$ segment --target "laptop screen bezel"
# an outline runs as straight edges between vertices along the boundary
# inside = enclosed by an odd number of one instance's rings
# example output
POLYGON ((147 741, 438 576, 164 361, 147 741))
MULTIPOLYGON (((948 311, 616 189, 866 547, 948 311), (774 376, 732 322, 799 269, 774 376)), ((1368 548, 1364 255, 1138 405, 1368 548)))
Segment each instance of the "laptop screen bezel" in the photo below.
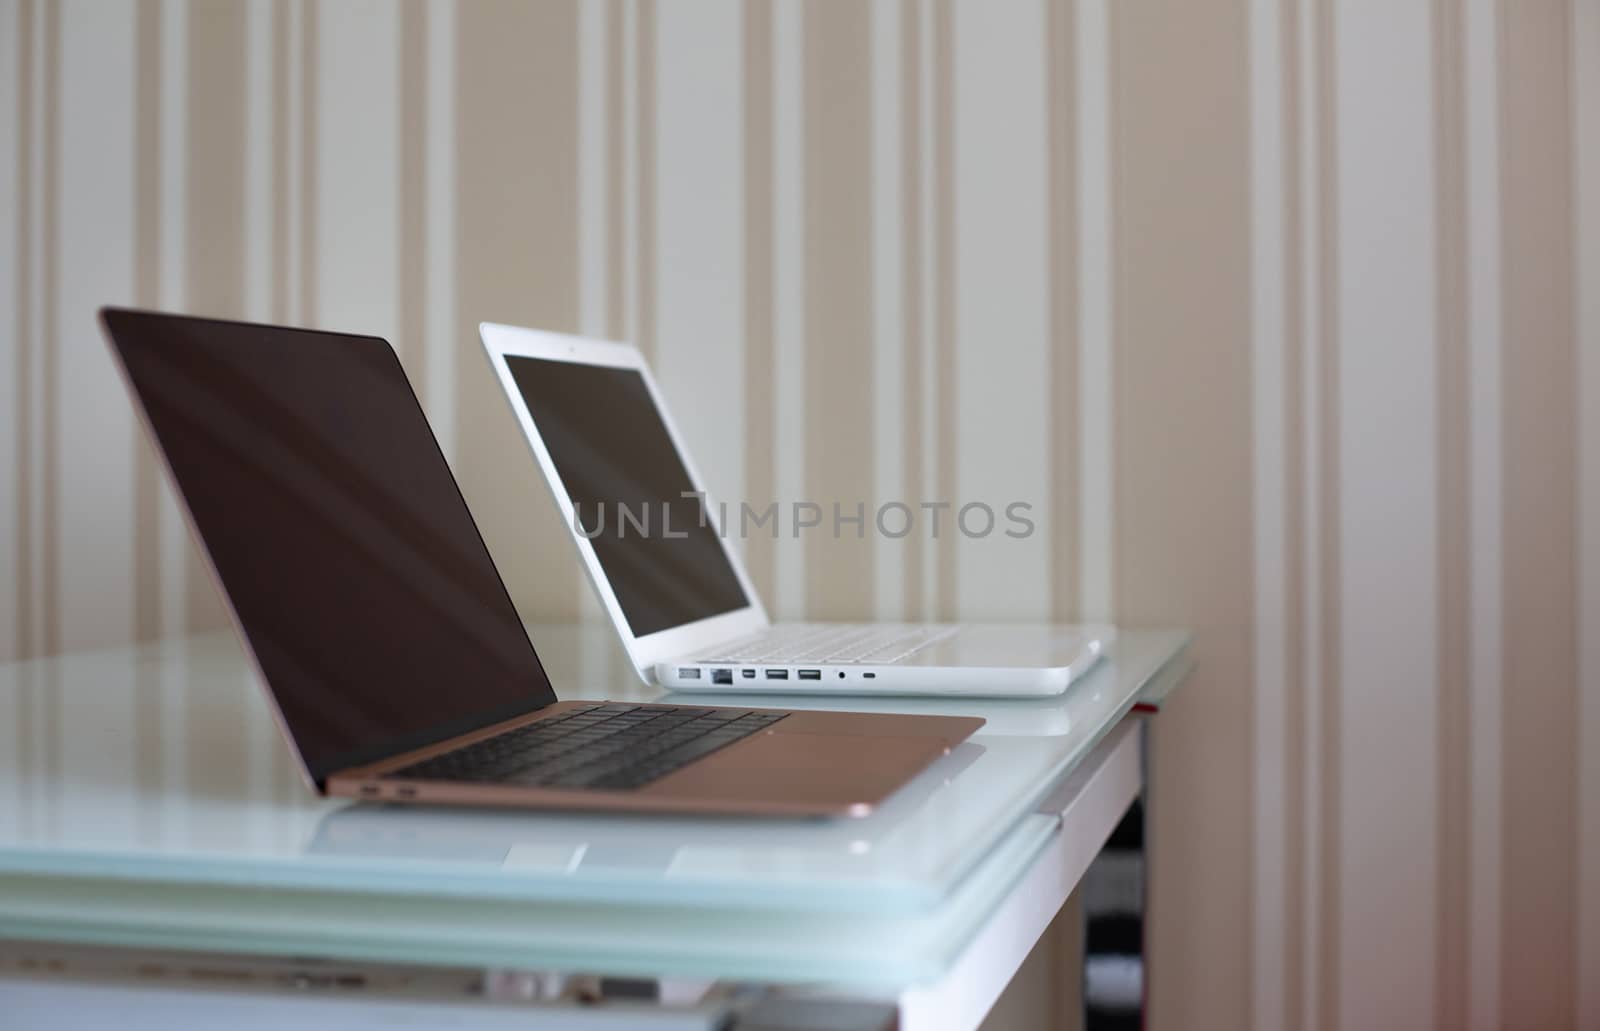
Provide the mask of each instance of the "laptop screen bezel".
POLYGON ((492 367, 549 488, 570 538, 575 544, 589 578, 642 681, 655 684, 654 666, 659 662, 684 656, 767 628, 770 623, 745 567, 716 520, 721 508, 698 471, 667 408, 644 356, 630 344, 486 322, 480 324, 480 337, 492 367), (700 492, 724 555, 736 577, 746 602, 744 607, 641 636, 634 633, 592 545, 570 518, 574 505, 507 362, 508 355, 581 365, 623 369, 637 372, 695 491, 700 492))

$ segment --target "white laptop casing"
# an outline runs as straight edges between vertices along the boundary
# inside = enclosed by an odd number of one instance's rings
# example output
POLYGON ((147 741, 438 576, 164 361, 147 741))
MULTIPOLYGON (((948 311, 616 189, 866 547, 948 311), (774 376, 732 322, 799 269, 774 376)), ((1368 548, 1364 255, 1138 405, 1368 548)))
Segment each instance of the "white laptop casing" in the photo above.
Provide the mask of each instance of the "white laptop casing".
POLYGON ((1112 627, 1095 625, 1007 624, 962 625, 957 632, 893 664, 741 663, 705 661, 730 644, 772 626, 742 562, 716 523, 721 507, 706 489, 641 352, 627 344, 487 322, 480 324, 481 339, 490 362, 537 461, 594 588, 641 679, 679 690, 792 693, 1024 696, 1057 694, 1092 667, 1115 636, 1112 627), (509 355, 627 369, 638 372, 694 487, 703 493, 703 507, 748 604, 742 608, 640 637, 634 634, 591 543, 571 517, 575 507, 506 360, 509 355))

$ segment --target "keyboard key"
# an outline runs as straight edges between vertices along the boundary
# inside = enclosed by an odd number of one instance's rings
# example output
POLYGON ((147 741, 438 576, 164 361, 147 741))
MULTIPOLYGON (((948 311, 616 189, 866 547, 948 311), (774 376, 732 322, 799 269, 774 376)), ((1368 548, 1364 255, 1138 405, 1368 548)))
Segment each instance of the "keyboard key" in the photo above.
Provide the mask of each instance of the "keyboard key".
POLYGON ((733 708, 708 708, 661 705, 635 706, 609 702, 518 727, 502 734, 420 762, 388 776, 415 779, 624 790, 642 786, 704 756, 766 728, 787 714, 779 712, 755 712, 733 708))

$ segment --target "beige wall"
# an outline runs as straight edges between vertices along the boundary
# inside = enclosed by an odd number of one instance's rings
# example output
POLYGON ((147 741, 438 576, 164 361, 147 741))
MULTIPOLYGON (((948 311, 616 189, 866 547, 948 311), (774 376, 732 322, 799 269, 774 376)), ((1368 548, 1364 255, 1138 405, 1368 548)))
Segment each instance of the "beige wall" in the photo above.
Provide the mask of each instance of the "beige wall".
POLYGON ((1600 5, 1591 0, 1211 0, 1038 0, 375 2, 0 0, 0 656, 91 646, 215 623, 220 615, 93 328, 92 309, 111 301, 382 333, 399 347, 519 603, 531 616, 568 617, 592 608, 538 478, 477 349, 475 322, 494 319, 632 338, 648 351, 712 490, 732 499, 1031 501, 1042 518, 1031 540, 752 541, 747 555, 781 616, 1101 617, 1195 626, 1201 669, 1161 724, 1154 766, 1153 1027, 1600 1027, 1600 415, 1600 5))

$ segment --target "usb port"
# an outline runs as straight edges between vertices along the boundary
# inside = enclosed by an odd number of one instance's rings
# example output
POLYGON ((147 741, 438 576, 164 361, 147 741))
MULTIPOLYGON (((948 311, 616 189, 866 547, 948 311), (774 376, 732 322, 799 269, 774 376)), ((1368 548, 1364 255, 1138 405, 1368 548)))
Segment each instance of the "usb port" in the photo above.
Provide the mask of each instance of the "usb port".
POLYGON ((767 669, 765 672, 766 679, 773 680, 788 680, 789 674, 787 669, 767 669))
POLYGON ((678 674, 681 679, 700 679, 701 675, 701 670, 696 667, 679 667, 678 674))
POLYGON ((821 670, 813 669, 801 669, 797 671, 798 678, 804 680, 821 680, 821 670))
POLYGON ((743 669, 741 672, 742 677, 748 679, 756 678, 756 670, 752 669, 743 669))
POLYGON ((711 681, 715 684, 732 684, 732 674, 730 669, 713 669, 711 675, 711 681))

